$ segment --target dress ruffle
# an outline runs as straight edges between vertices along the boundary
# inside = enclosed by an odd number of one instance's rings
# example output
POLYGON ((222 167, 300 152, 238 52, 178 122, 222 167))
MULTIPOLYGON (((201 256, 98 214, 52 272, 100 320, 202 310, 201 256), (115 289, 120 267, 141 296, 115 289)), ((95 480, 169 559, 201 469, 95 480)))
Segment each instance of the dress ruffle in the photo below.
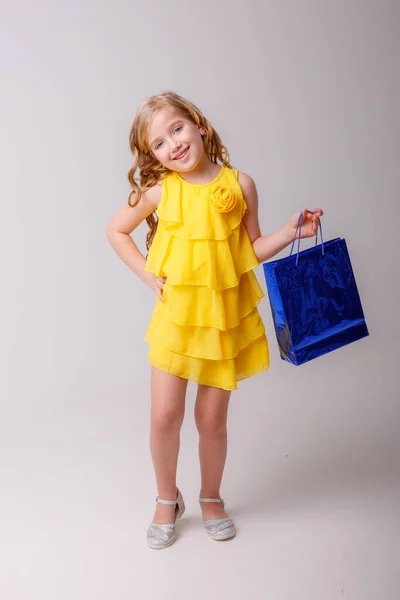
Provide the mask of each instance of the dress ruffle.
POLYGON ((264 325, 256 307, 264 295, 252 269, 259 265, 242 219, 247 208, 237 178, 237 171, 222 167, 219 176, 209 185, 194 185, 184 181, 175 173, 171 173, 163 180, 162 197, 157 213, 159 218, 157 231, 148 255, 145 270, 166 279, 163 291, 164 302, 158 299, 145 338, 150 345, 149 358, 151 364, 163 370, 199 383, 229 389, 236 389, 236 382, 266 369, 269 363, 267 342, 264 325), (222 186, 225 212, 218 210, 218 185, 222 186), (210 201, 211 184, 216 190, 216 196, 210 201))
POLYGON ((158 223, 157 232, 147 258, 146 271, 150 271, 158 277, 167 277, 170 285, 201 286, 206 286, 213 289, 222 290, 238 285, 241 275, 255 268, 259 263, 253 249, 246 230, 242 222, 232 230, 230 237, 221 240, 207 239, 192 239, 176 237, 174 233, 168 230, 166 223, 160 219, 158 223))
POLYGON ((219 361, 200 359, 175 353, 161 346, 150 345, 148 357, 152 365, 159 369, 180 377, 189 379, 203 385, 218 387, 228 390, 237 390, 237 382, 260 373, 269 367, 269 355, 267 339, 264 335, 255 340, 240 352, 236 357, 219 361))
MULTIPOLYGON (((238 286, 228 288, 221 291, 204 286, 175 286, 170 284, 168 279, 163 288, 163 295, 165 302, 165 310, 170 320, 178 325, 185 326, 213 327, 223 331, 237 326, 242 318, 251 312, 264 296, 263 292, 253 271, 249 271, 241 276, 238 286)), ((157 297, 156 302, 163 304, 157 297)))
POLYGON ((256 308, 242 319, 236 327, 223 331, 215 327, 195 326, 181 326, 168 319, 163 308, 159 306, 156 310, 146 335, 145 340, 150 344, 154 342, 158 345, 163 345, 174 352, 197 358, 216 360, 234 358, 240 351, 265 332, 264 325, 256 308))

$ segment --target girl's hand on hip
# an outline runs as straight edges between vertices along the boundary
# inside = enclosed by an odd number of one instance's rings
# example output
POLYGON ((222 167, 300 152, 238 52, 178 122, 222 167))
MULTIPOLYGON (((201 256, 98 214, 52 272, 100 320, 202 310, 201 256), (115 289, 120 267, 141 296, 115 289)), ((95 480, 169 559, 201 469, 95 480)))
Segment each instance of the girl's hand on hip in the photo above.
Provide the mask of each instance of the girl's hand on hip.
POLYGON ((165 277, 160 278, 153 275, 152 280, 150 283, 150 287, 155 291, 158 298, 162 301, 164 301, 163 292, 163 288, 166 281, 165 277))
MULTIPOLYGON (((301 226, 301 238, 305 238, 312 237, 316 235, 319 223, 318 219, 324 214, 323 210, 320 208, 315 208, 311 210, 313 214, 309 213, 306 208, 302 211, 301 226)), ((291 219, 288 224, 289 232, 290 230, 293 240, 300 217, 300 213, 296 213, 291 219)))

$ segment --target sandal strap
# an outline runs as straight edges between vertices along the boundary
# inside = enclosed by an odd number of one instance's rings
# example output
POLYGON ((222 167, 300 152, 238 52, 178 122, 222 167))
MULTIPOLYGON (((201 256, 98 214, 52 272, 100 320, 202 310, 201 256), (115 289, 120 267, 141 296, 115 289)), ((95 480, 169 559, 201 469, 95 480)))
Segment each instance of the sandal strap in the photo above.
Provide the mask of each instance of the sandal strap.
POLYGON ((177 500, 164 500, 158 497, 157 496, 156 501, 159 503, 169 505, 175 505, 177 502, 177 500))
POLYGON ((224 507, 224 500, 220 498, 199 498, 199 502, 220 502, 224 507))
POLYGON ((175 500, 165 500, 158 497, 156 497, 156 502, 163 504, 170 505, 174 505, 178 503, 179 492, 179 488, 177 491, 177 496, 175 500))

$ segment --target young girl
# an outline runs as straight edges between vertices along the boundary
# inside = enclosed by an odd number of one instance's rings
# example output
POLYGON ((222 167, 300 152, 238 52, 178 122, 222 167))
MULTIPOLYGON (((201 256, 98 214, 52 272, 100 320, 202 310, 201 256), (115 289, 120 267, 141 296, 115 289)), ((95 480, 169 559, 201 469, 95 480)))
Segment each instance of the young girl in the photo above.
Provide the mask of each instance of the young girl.
MULTIPOLYGON (((135 160, 128 176, 133 190, 126 205, 119 210, 107 226, 107 237, 117 254, 156 294, 155 306, 145 339, 149 344, 149 360, 151 364, 151 423, 150 444, 158 491, 154 516, 147 532, 147 542, 152 549, 164 548, 175 542, 175 522, 186 510, 182 495, 176 484, 177 463, 180 444, 180 431, 184 416, 186 388, 189 379, 198 383, 194 415, 199 437, 199 452, 201 476, 200 502, 205 529, 213 540, 224 540, 235 536, 235 524, 225 511, 220 489, 227 451, 227 413, 231 391, 237 389, 237 382, 267 369, 269 365, 268 343, 257 306, 263 295, 253 269, 292 243, 300 214, 295 215, 283 228, 269 236, 261 236, 258 220, 258 201, 256 187, 251 177, 232 168, 228 152, 214 128, 196 106, 174 93, 166 92, 149 98, 139 106, 130 134, 130 145, 135 160), (145 218, 150 228, 146 241, 147 259, 141 254, 130 235, 145 218), (134 178, 138 168, 140 172, 139 182, 134 178)), ((301 238, 315 235, 322 209, 314 209, 314 215, 303 210, 301 238)))

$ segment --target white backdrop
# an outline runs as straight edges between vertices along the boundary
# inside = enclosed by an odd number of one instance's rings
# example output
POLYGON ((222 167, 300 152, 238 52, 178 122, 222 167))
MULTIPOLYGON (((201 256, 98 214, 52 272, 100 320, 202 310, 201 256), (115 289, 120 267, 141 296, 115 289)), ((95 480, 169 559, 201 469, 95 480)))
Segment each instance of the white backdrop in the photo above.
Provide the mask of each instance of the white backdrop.
MULTIPOLYGON (((351 591, 354 599, 397 598, 398 513, 399 399, 398 383, 399 297, 398 229, 399 225, 399 106, 398 51, 399 4, 394 1, 328 0, 221 2, 75 0, 18 2, 1 5, 1 233, 2 283, 1 287, 0 556, 4 571, 0 591, 7 600, 45 599, 130 598, 135 591, 142 598, 175 598, 252 593, 262 584, 273 599, 299 598, 331 600, 351 591), (347 241, 371 336, 298 368, 279 360, 267 296, 260 306, 270 342, 271 366, 267 372, 240 383, 230 402, 228 456, 221 493, 243 532, 228 546, 212 545, 202 532, 197 498, 200 482, 193 408, 196 384, 189 384, 186 417, 182 432, 178 479, 188 507, 188 524, 180 541, 162 555, 148 551, 144 535, 153 513, 156 488, 149 448, 149 367, 144 336, 155 301, 154 293, 121 262, 105 238, 107 221, 127 201, 130 155, 127 136, 138 104, 147 96, 169 89, 187 97, 202 109, 229 149, 233 166, 253 176, 259 190, 261 233, 272 233, 303 207, 323 206, 324 239, 341 236, 347 241), (287 522, 287 515, 300 510, 297 522, 287 522)), ((132 235, 144 253, 146 223, 132 235)), ((265 292, 262 268, 255 271, 265 292)))

